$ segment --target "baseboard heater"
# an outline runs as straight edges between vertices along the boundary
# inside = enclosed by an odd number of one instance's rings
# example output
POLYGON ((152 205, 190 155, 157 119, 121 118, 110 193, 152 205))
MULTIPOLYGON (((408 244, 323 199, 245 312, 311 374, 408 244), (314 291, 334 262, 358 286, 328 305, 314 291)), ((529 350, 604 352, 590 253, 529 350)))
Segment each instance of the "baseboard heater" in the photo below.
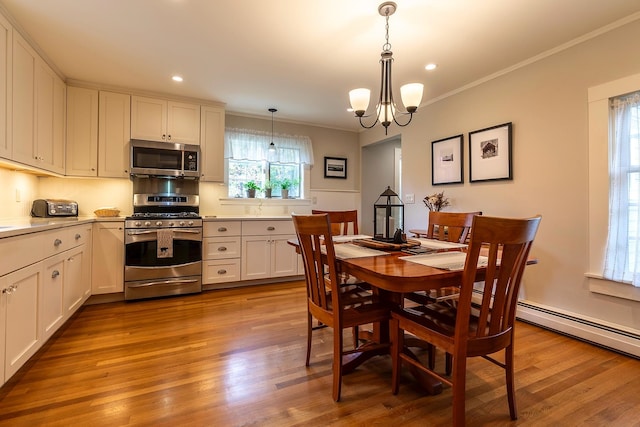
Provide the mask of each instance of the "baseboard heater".
POLYGON ((526 301, 519 301, 516 317, 520 320, 605 348, 627 355, 640 360, 640 335, 632 330, 604 324, 593 319, 589 319, 575 314, 557 311, 544 306, 526 301))

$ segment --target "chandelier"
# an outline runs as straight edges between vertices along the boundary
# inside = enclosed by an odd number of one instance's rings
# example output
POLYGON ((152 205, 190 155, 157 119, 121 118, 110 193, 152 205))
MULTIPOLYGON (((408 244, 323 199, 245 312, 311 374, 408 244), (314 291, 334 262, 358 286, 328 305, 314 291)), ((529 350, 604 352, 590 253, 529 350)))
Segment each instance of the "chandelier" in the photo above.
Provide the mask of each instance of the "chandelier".
POLYGON ((387 134, 388 127, 393 121, 399 126, 408 126, 421 101, 423 92, 423 84, 417 83, 409 83, 400 88, 402 101, 407 111, 401 111, 394 101, 392 87, 392 64, 393 60, 389 38, 389 17, 398 9, 395 2, 384 2, 378 8, 379 14, 386 18, 386 35, 380 60, 381 68, 381 81, 379 98, 375 110, 375 121, 367 126, 362 119, 371 115, 365 115, 369 105, 370 90, 365 88, 353 89, 349 93, 351 107, 363 128, 370 129, 379 122, 385 127, 385 134, 387 134), (404 124, 398 121, 399 115, 409 115, 408 119, 404 124))

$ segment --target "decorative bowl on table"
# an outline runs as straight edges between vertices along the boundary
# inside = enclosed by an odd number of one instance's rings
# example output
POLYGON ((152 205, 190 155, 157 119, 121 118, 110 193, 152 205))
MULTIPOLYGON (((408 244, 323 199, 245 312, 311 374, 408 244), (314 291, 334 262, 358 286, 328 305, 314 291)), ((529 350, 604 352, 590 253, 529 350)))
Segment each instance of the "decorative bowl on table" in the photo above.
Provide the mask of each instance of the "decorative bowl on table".
POLYGON ((99 217, 116 217, 119 215, 120 211, 118 208, 112 207, 103 207, 94 211, 94 214, 99 217))

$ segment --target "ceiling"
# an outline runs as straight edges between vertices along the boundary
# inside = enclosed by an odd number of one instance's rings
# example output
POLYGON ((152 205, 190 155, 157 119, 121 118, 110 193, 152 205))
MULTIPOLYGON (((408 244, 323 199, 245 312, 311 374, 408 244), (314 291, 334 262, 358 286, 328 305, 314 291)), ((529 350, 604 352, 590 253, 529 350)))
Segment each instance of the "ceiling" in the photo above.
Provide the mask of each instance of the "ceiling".
MULTIPOLYGON (((342 129, 358 130, 357 121, 348 110, 348 90, 359 87, 369 87, 374 95, 379 89, 379 57, 385 37, 385 20, 378 13, 379 0, 116 0, 0 0, 2 4, 67 79, 223 102, 227 111, 270 118, 269 107, 278 108, 275 118, 342 129), (175 73, 184 77, 182 84, 170 80, 175 73)), ((425 84, 423 104, 493 75, 618 21, 640 19, 640 0, 395 0, 399 7, 389 22, 390 41, 394 55, 394 90, 399 93, 399 85, 413 81, 425 84), (424 66, 431 62, 438 64, 436 71, 425 71, 424 66)))

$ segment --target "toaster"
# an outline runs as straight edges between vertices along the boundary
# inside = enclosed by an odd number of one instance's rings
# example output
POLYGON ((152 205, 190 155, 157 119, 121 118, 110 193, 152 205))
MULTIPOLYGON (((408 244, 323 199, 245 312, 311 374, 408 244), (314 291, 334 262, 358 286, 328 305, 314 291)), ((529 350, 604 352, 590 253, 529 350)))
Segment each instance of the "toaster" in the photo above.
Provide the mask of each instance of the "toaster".
POLYGON ((37 199, 33 201, 31 212, 31 217, 63 217, 78 216, 78 206, 77 202, 59 199, 37 199))

